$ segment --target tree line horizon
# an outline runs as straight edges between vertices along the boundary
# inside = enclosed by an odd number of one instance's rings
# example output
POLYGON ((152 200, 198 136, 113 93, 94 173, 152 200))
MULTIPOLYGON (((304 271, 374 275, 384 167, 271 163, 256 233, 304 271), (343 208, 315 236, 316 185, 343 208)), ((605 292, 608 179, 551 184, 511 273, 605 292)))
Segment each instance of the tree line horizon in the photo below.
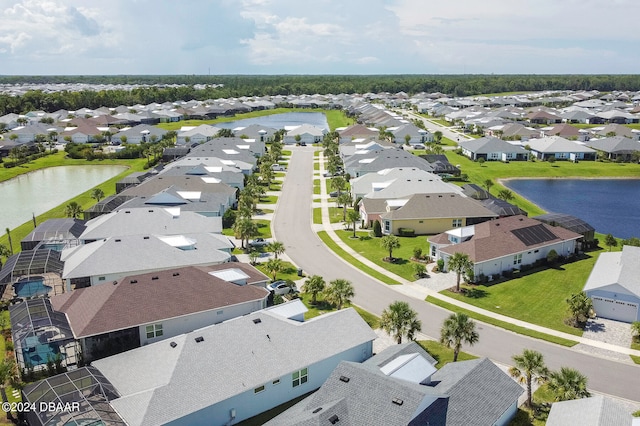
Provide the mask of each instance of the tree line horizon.
POLYGON ((96 84, 136 84, 157 86, 135 88, 131 90, 88 90, 47 93, 40 90, 29 91, 19 97, 0 93, 0 115, 11 113, 25 113, 32 110, 51 112, 62 109, 71 110, 127 105, 172 102, 178 100, 200 100, 222 98, 314 94, 393 93, 404 92, 410 95, 421 92, 440 93, 457 97, 496 93, 580 90, 597 90, 601 92, 640 90, 640 75, 577 75, 432 75, 399 74, 395 75, 161 75, 98 75, 54 76, 0 76, 0 84, 50 84, 73 83, 96 84), (168 87, 162 85, 182 85, 168 87))

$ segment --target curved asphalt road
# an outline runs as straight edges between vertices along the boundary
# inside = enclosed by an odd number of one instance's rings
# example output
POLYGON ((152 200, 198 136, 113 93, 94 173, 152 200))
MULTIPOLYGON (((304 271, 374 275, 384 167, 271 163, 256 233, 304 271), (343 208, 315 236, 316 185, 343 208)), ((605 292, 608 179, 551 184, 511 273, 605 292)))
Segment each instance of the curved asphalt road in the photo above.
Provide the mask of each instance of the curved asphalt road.
MULTIPOLYGON (((396 292, 391 286, 378 282, 341 259, 325 246, 312 229, 313 165, 313 147, 300 147, 293 150, 282 192, 272 224, 273 231, 278 240, 285 244, 287 255, 308 274, 322 275, 326 281, 341 278, 351 281, 355 289, 354 303, 379 316, 388 305, 395 300, 407 301, 418 312, 425 334, 437 338, 442 322, 450 313, 440 308, 396 292)), ((466 351, 481 356, 485 356, 503 364, 512 365, 511 355, 523 352, 525 348, 537 350, 544 354, 547 367, 554 369, 565 366, 576 368, 588 376, 590 389, 635 401, 640 400, 640 367, 600 358, 494 327, 490 325, 478 324, 480 336, 479 342, 471 348, 465 347, 466 351)))

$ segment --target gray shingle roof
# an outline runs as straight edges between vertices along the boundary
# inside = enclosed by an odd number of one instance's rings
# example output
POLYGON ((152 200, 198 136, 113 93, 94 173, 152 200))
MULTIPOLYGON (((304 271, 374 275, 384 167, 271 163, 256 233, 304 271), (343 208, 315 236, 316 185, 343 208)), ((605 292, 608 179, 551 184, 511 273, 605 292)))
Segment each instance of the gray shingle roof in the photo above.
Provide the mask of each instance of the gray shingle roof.
POLYGON ((602 253, 597 260, 587 281, 584 287, 585 291, 604 287, 617 284, 635 296, 640 297, 640 247, 628 246, 624 246, 621 252, 602 253))
POLYGON ((493 137, 484 137, 482 138, 460 142, 458 146, 477 154, 486 154, 496 152, 514 153, 527 154, 526 150, 520 146, 514 145, 500 139, 493 137))
POLYGON ((553 403, 546 424, 548 426, 561 426, 570 425, 593 426, 631 426, 633 418, 631 414, 625 410, 623 406, 613 399, 599 395, 588 398, 553 403))
POLYGON ((497 217, 497 215, 483 206, 477 201, 457 194, 449 193, 433 193, 431 194, 416 194, 410 197, 406 204, 398 209, 385 213, 382 217, 386 219, 399 220, 434 218, 467 217, 497 217))
POLYGON ((376 335, 352 308, 320 316, 303 323, 288 320, 264 310, 217 325, 208 327, 171 339, 178 345, 173 349, 167 341, 152 344, 94 362, 93 364, 116 388, 121 397, 112 401, 112 405, 130 426, 163 424, 179 418, 311 365, 374 339, 376 335), (198 344, 194 338, 199 336, 205 339, 198 344), (253 322, 258 318, 262 321, 258 325, 253 322))

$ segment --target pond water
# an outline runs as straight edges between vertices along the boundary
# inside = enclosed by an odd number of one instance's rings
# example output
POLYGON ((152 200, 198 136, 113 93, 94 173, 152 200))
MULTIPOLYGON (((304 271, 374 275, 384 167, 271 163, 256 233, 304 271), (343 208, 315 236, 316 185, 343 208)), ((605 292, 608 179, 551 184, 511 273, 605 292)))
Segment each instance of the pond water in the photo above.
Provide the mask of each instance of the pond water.
POLYGON ((526 198, 535 203, 548 212, 563 213, 575 216, 585 221, 595 228, 597 232, 613 235, 620 238, 640 237, 640 179, 517 179, 504 182, 506 186, 526 198))
POLYGON ((277 129, 281 129, 287 126, 297 126, 305 124, 309 124, 330 131, 329 126, 325 114, 313 112, 291 112, 289 113, 275 114, 266 116, 239 120, 235 121, 214 124, 214 126, 223 128, 232 129, 238 127, 246 127, 253 124, 257 124, 277 129))
POLYGON ((34 171, 0 183, 0 229, 3 233, 6 228, 12 229, 30 220, 33 212, 37 216, 113 177, 125 170, 126 166, 96 165, 89 165, 85 166, 64 166, 48 168, 34 171))

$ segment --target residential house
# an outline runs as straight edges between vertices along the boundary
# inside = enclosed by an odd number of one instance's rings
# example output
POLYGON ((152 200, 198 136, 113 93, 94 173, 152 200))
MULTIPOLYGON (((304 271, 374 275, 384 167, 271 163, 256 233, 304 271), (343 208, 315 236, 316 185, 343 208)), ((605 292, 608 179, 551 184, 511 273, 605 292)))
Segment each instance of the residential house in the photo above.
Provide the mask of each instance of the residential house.
POLYGON ((638 308, 640 304, 640 247, 628 246, 623 246, 622 251, 601 253, 597 260, 583 289, 593 302, 593 307, 597 316, 624 322, 640 321, 640 314, 638 308))
POLYGON ((363 363, 344 361, 340 363, 319 390, 271 420, 264 426, 297 426, 313 424, 346 424, 354 426, 387 425, 400 425, 465 426, 474 424, 507 426, 517 411, 517 400, 524 390, 487 358, 482 359, 449 363, 439 371, 434 368, 435 360, 417 344, 413 343, 391 346, 363 363))
POLYGON ((591 396, 593 397, 557 402, 553 403, 546 422, 546 426, 563 426, 571 424, 578 424, 584 426, 636 426, 640 424, 623 404, 616 400, 602 395, 591 396))
POLYGON ((159 142, 168 131, 157 127, 145 124, 141 124, 127 129, 126 128, 111 136, 111 142, 122 143, 124 142, 122 138, 124 135, 126 138, 126 143, 131 144, 137 144, 151 142, 155 141, 159 142))
POLYGON ((49 219, 39 225, 25 237, 20 241, 21 250, 32 250, 37 248, 46 249, 60 249, 65 245, 69 243, 76 244, 80 236, 85 231, 85 221, 72 218, 61 218, 59 219, 49 219))
POLYGON ((129 276, 113 282, 113 284, 84 288, 51 297, 51 302, 54 312, 62 314, 66 319, 85 361, 88 362, 128 350, 170 338, 254 312, 266 307, 269 292, 265 287, 270 278, 248 264, 232 263, 207 267, 192 266, 129 276))
POLYGON ((418 127, 410 123, 408 124, 404 124, 400 126, 387 129, 393 136, 393 142, 397 144, 406 144, 408 140, 408 145, 425 144, 423 143, 433 142, 434 138, 433 134, 426 130, 418 127))
POLYGON ((108 238, 134 235, 153 234, 157 236, 164 236, 190 234, 207 233, 222 234, 222 217, 207 216, 191 211, 181 211, 180 205, 169 207, 153 207, 149 206, 137 208, 121 208, 88 221, 85 225, 85 229, 79 237, 82 244, 87 244, 91 242, 108 238))
POLYGON ((460 168, 451 164, 445 154, 422 154, 418 156, 427 161, 429 164, 432 173, 440 175, 444 177, 451 176, 460 176, 461 172, 460 168))
POLYGON ((95 143, 101 138, 104 132, 108 131, 115 134, 117 130, 114 128, 100 128, 88 124, 84 124, 77 127, 71 127, 65 128, 63 132, 59 132, 58 140, 64 140, 70 142, 81 144, 88 143, 95 143))
POLYGON ((551 156, 558 160, 568 160, 572 161, 585 160, 596 160, 597 155, 596 151, 584 145, 577 142, 568 140, 559 136, 549 136, 541 138, 529 140, 527 143, 531 150, 531 154, 537 159, 542 160, 548 160, 551 156))
POLYGON ((535 124, 548 124, 561 123, 562 118, 555 114, 542 110, 537 110, 539 111, 534 111, 530 113, 526 116, 530 123, 535 124))
POLYGON ((203 124, 196 127, 187 127, 180 130, 177 135, 176 142, 177 145, 187 145, 194 146, 209 141, 215 137, 221 129, 210 125, 203 124))
POLYGON ((283 140, 284 144, 295 144, 299 142, 309 144, 317 143, 321 143, 326 133, 327 135, 327 130, 308 124, 304 124, 288 131, 284 136, 283 140))
POLYGON ((500 137, 505 140, 520 140, 525 141, 534 138, 539 137, 540 133, 539 131, 529 127, 525 127, 523 124, 517 123, 507 123, 494 129, 492 128, 490 133, 495 135, 500 134, 500 137))
POLYGON ((255 167, 257 163, 257 158, 264 154, 265 150, 265 146, 264 142, 248 142, 239 138, 234 137, 232 138, 216 138, 192 148, 186 158, 192 157, 214 157, 229 162, 230 166, 234 162, 243 162, 251 164, 255 167))
POLYGON ((345 172, 349 174, 352 178, 362 176, 368 173, 374 173, 382 170, 400 167, 415 168, 430 172, 434 169, 427 161, 399 148, 392 148, 379 151, 360 153, 357 152, 344 160, 345 172))
POLYGON ((475 184, 464 184, 462 187, 462 194, 479 201, 482 205, 496 214, 500 217, 504 217, 518 215, 528 215, 528 213, 517 206, 506 201, 495 197, 486 190, 475 184))
POLYGON ((529 265, 546 260, 548 254, 552 249, 560 256, 569 256, 575 253, 577 248, 576 241, 583 236, 560 227, 553 227, 533 219, 523 216, 511 216, 468 226, 454 228, 440 234, 428 238, 431 248, 430 254, 435 259, 443 259, 446 266, 450 257, 457 253, 467 254, 473 263, 474 277, 487 276, 498 276, 504 272, 519 269, 524 265, 529 265))
POLYGON ((237 137, 245 136, 241 139, 252 139, 262 143, 272 142, 277 131, 277 129, 257 124, 253 124, 246 127, 240 127, 233 129, 234 135, 237 137))
POLYGON ((210 233, 191 234, 166 236, 158 235, 132 235, 109 238, 63 250, 61 258, 64 262, 62 278, 65 282, 66 291, 120 280, 126 276, 181 267, 189 265, 200 266, 208 266, 229 262, 233 245, 225 236, 210 233))
POLYGON ((592 128, 591 130, 596 137, 608 137, 623 136, 637 141, 640 137, 640 133, 634 131, 630 128, 626 126, 619 124, 608 124, 608 125, 601 127, 592 128))
POLYGON ((348 127, 341 129, 337 129, 340 144, 347 143, 356 140, 363 142, 369 141, 373 141, 378 139, 379 133, 378 129, 374 128, 370 128, 365 126, 361 124, 355 124, 348 127))
POLYGON ((413 230, 417 235, 434 234, 440 233, 453 227, 462 227, 490 220, 498 217, 497 215, 484 207, 475 200, 453 193, 434 193, 430 194, 415 194, 406 199, 387 200, 386 213, 381 215, 383 234, 400 234, 402 229, 413 230))
POLYGON ((417 193, 461 193, 460 187, 450 183, 444 182, 440 176, 414 167, 397 167, 395 168, 382 170, 376 173, 370 173, 350 180, 351 192, 354 198, 364 197, 369 198, 380 198, 391 199, 405 197, 417 193))
POLYGON ((53 132, 60 133, 61 129, 52 125, 43 123, 34 123, 14 128, 9 132, 2 135, 4 143, 12 142, 12 135, 15 135, 15 143, 19 145, 36 142, 36 139, 40 138, 44 142, 50 133, 53 132))
MULTIPOLYGON (((282 305, 267 309, 159 342, 96 361, 92 364, 111 385, 118 396, 108 403, 129 426, 140 426, 166 424, 183 425, 224 425, 240 422, 319 388, 341 361, 362 362, 372 356, 372 342, 376 335, 354 310, 350 308, 322 315, 305 322, 294 321, 282 315, 282 305), (182 405, 175 401, 189 401, 182 405)), ((299 300, 288 303, 303 305, 299 300)))
MULTIPOLYGON (((223 193, 219 193, 201 192, 198 198, 193 196, 196 194, 186 193, 173 186, 168 188, 150 196, 123 196, 122 203, 112 207, 108 205, 104 207, 100 213, 105 214, 120 209, 153 208, 178 209, 182 212, 194 212, 207 217, 214 217, 223 216, 226 211, 231 207, 229 204, 229 196, 223 193)), ((86 214, 85 210, 85 218, 89 219, 86 214)), ((98 215, 92 214, 92 218, 98 215)))
POLYGON ((640 141, 623 136, 614 136, 601 139, 590 139, 585 145, 605 154, 607 159, 616 161, 632 161, 635 155, 637 156, 640 151, 640 141))
POLYGON ((192 160, 186 159, 186 161, 178 160, 169 164, 159 173, 164 176, 204 176, 218 180, 219 182, 241 190, 244 188, 244 184, 245 176, 242 169, 236 166, 221 165, 219 166, 208 166, 203 163, 194 165, 192 160))
POLYGON ((484 137, 479 139, 475 139, 459 142, 459 146, 462 150, 463 154, 475 162, 481 158, 488 161, 527 161, 529 153, 521 146, 510 143, 494 137, 484 137))

